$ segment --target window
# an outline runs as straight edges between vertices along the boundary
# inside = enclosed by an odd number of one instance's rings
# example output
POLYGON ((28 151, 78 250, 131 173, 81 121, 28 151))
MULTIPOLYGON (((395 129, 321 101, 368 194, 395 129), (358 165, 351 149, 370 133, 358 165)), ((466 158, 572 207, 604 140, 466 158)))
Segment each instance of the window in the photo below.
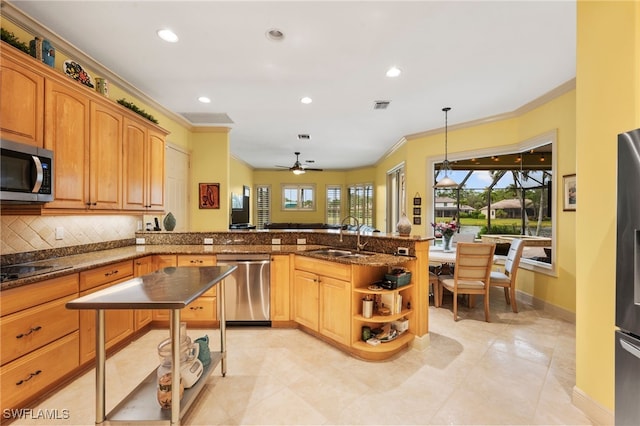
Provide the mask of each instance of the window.
POLYGON ((342 215, 341 210, 342 195, 341 186, 337 185, 327 185, 326 212, 326 223, 330 225, 339 225, 341 221, 341 217, 342 215))
POLYGON ((358 184, 356 185, 349 186, 348 191, 348 202, 349 210, 348 214, 358 219, 360 225, 364 225, 373 226, 373 184, 358 184))
POLYGON ((294 210, 311 211, 315 210, 315 185, 282 185, 282 210, 294 210))
POLYGON ((271 201, 270 186, 268 185, 256 186, 256 201, 257 223, 257 229, 264 229, 264 225, 270 222, 271 201))
POLYGON ((387 173, 387 232, 394 232, 402 213, 405 213, 406 205, 405 180, 404 163, 387 173))
MULTIPOLYGON (((443 189, 434 189, 433 208, 431 212, 432 222, 448 221, 456 217, 461 225, 461 232, 471 232, 477 236, 495 234, 518 235, 535 240, 535 244, 526 244, 520 267, 546 273, 556 271, 555 258, 556 210, 556 186, 553 181, 555 166, 555 131, 540 136, 513 146, 483 151, 481 156, 471 158, 462 152, 451 162, 452 170, 449 175, 459 186, 443 189)), ((437 178, 440 165, 437 161, 433 163, 432 181, 437 178)), ((497 244, 496 254, 503 254, 505 244, 497 244)))

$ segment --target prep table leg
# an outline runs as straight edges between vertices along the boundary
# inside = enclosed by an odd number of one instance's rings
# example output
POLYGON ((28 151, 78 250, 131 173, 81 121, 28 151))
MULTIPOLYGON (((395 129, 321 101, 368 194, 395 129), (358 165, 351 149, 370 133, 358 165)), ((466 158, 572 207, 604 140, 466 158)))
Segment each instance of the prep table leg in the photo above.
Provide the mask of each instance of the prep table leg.
POLYGON ((106 358, 105 343, 105 311, 99 308, 96 312, 96 424, 102 424, 105 420, 106 417, 105 412, 105 362, 106 358))
POLYGON ((225 298, 225 284, 224 279, 218 283, 217 290, 219 304, 220 329, 221 349, 221 371, 223 378, 226 374, 227 369, 226 348, 226 321, 225 298))
POLYGON ((172 399, 171 410, 171 425, 180 425, 180 383, 181 379, 180 370, 180 309, 172 309, 170 317, 171 318, 170 329, 172 341, 172 378, 171 395, 172 399))

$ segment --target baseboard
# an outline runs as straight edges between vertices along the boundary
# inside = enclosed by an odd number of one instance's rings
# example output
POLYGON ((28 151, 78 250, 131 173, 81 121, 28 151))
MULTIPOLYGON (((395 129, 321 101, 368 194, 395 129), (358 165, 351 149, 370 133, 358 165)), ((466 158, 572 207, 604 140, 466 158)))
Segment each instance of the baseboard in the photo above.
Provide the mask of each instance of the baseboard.
POLYGON ((615 422, 614 417, 614 413, 595 401, 582 391, 576 386, 573 387, 572 400, 573 404, 579 409, 597 425, 614 425, 615 422))
POLYGON ((519 304, 523 303, 531 305, 537 309, 550 313, 559 318, 574 324, 576 323, 576 316, 575 312, 572 312, 558 306, 549 303, 541 299, 533 297, 532 295, 516 290, 516 297, 519 304))

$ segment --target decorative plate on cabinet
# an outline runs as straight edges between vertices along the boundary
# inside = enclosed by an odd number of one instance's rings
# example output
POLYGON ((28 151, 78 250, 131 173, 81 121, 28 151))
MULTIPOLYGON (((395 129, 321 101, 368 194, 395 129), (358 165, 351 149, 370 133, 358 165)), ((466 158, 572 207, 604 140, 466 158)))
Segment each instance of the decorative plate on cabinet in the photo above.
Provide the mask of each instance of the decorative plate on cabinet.
POLYGON ((64 71, 68 76, 81 83, 91 88, 95 88, 92 77, 90 75, 81 65, 76 62, 72 60, 66 60, 63 65, 64 71))

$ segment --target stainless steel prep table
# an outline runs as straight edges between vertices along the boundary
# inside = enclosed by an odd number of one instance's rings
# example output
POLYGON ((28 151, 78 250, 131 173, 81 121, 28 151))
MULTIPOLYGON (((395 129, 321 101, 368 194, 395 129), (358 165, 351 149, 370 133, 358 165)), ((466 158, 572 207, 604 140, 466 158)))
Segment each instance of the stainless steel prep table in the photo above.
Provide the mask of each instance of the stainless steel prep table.
POLYGON ((65 304, 68 309, 96 309, 96 425, 106 421, 169 421, 173 425, 178 425, 182 417, 203 387, 210 372, 220 361, 222 376, 226 375, 226 325, 224 303, 224 285, 218 286, 217 290, 221 345, 220 352, 211 352, 211 362, 195 385, 189 389, 185 389, 182 401, 179 396, 180 386, 172 386, 172 410, 162 410, 156 400, 157 378, 155 370, 106 416, 105 411, 105 363, 106 359, 105 340, 105 310, 116 309, 169 309, 171 313, 170 322, 172 341, 172 377, 180 377, 179 349, 180 317, 180 310, 188 305, 235 270, 236 266, 225 265, 206 267, 168 267, 147 275, 131 279, 103 290, 76 299, 65 304))

